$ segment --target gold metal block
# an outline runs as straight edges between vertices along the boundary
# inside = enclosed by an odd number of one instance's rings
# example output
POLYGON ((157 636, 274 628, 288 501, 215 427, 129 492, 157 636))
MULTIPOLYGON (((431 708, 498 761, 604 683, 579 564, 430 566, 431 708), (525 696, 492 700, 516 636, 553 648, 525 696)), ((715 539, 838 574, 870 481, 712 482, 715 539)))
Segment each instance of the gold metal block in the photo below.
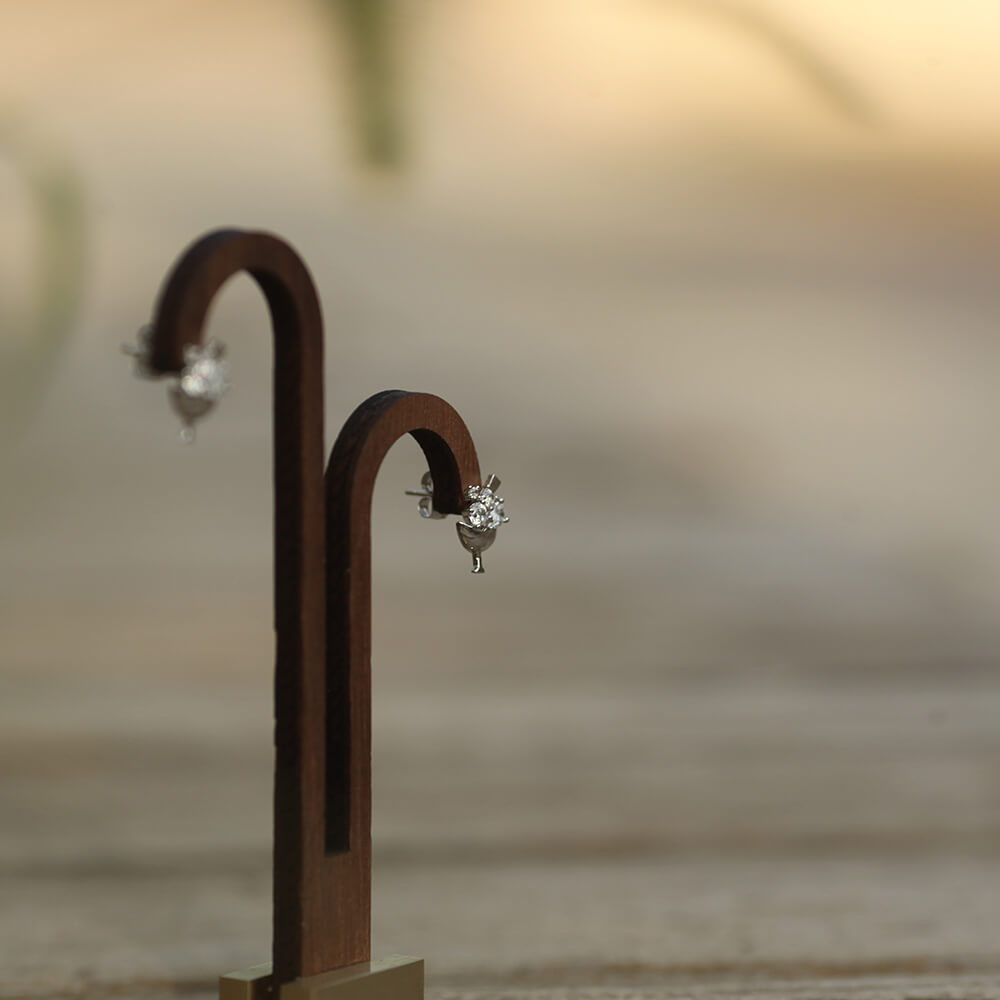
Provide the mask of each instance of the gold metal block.
POLYGON ((272 990, 272 966, 270 962, 220 976, 219 984, 219 1000, 267 1000, 272 990))
MULTIPOLYGON (((300 978, 281 987, 279 1000, 423 1000, 424 984, 424 965, 422 959, 407 956, 395 955, 385 958, 357 964, 315 976, 300 978)), ((219 1000, 264 1000, 272 994, 271 967, 269 963, 225 975, 220 977, 219 1000)))

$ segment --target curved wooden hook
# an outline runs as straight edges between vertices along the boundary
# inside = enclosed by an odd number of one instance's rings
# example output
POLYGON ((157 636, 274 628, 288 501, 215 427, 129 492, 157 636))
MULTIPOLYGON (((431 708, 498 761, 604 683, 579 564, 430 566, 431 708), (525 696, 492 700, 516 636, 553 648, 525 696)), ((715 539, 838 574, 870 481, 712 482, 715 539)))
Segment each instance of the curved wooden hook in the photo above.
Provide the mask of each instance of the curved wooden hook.
POLYGON ((195 242, 180 258, 163 287, 152 326, 150 368, 161 375, 182 369, 185 345, 201 343, 208 310, 219 289, 235 274, 245 270, 256 280, 268 301, 274 334, 275 625, 276 629, 274 843, 273 986, 370 959, 371 814, 371 632, 370 507, 377 472, 390 445, 409 432, 421 446, 433 475, 435 511, 460 513, 463 487, 481 481, 475 448, 464 422, 450 405, 434 396, 396 391, 380 393, 362 404, 346 423, 331 453, 323 495, 323 336, 321 311, 313 282, 303 262, 287 244, 268 234, 231 230, 212 233, 195 242))
POLYGON ((197 239, 180 257, 163 288, 152 325, 151 369, 162 375, 182 369, 185 345, 201 343, 209 306, 222 286, 238 272, 248 272, 261 288, 270 309, 274 341, 274 590, 276 645, 275 690, 274 887, 275 967, 287 981, 306 972, 285 945, 289 933, 301 932, 311 891, 303 861, 323 849, 326 634, 325 523, 323 476, 323 327, 319 300, 309 272, 295 251, 280 239, 267 233, 221 230, 197 239))
POLYGON ((303 976, 370 959, 371 808, 371 504, 376 475, 391 444, 409 432, 426 455, 434 483, 434 508, 442 513, 460 513, 464 486, 481 482, 475 447, 463 420, 449 404, 436 396, 389 390, 369 398, 346 422, 333 448, 326 473, 327 517, 327 653, 325 845, 314 845, 303 863, 306 896, 305 919, 300 928, 275 928, 275 982, 286 982, 291 970, 303 976))

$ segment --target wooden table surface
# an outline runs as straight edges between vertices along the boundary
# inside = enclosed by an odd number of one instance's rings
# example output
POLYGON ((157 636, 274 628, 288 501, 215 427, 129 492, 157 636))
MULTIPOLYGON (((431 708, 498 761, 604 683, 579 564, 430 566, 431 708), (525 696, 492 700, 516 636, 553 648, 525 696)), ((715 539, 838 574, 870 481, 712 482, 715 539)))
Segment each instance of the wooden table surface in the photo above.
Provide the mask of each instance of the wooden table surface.
MULTIPOLYGON (((464 609, 442 607, 432 622, 399 612, 392 593, 380 597, 376 646, 374 952, 424 956, 429 997, 739 996, 909 998, 1000 996, 1000 769, 1000 679, 989 664, 955 662, 949 669, 739 667, 610 671, 587 636, 572 638, 573 606, 554 598, 546 620, 566 638, 561 658, 547 671, 516 657, 517 636, 481 645, 474 659, 415 655, 440 624, 461 634, 464 609)), ((10 661, 0 702, 0 872, 2 876, 0 998, 211 996, 218 973, 267 960, 269 943, 269 706, 266 620, 252 604, 178 607, 191 630, 162 632, 136 599, 118 628, 80 602, 57 609, 62 630, 45 627, 50 608, 8 604, 5 623, 10 661), (69 635, 87 660, 87 671, 70 670, 55 652, 71 655, 69 635)))

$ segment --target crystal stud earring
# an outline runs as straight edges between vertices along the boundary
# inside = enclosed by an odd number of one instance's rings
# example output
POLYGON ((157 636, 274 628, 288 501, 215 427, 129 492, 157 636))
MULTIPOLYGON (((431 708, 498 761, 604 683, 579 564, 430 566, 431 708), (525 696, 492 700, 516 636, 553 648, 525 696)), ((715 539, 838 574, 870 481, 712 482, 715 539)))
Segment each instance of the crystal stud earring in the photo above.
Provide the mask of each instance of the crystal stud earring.
MULTIPOLYGON (((504 509, 504 499, 497 494, 501 479, 491 474, 482 485, 471 485, 463 491, 464 505, 456 529, 461 545, 473 556, 473 573, 478 574, 485 572, 481 554, 494 543, 498 527, 509 521, 504 509)), ((419 508, 421 516, 428 518, 441 518, 445 516, 433 509, 433 484, 431 475, 428 471, 421 479, 421 490, 407 490, 405 494, 420 497, 419 508)))
POLYGON ((446 515, 433 509, 433 483, 431 474, 428 470, 421 478, 421 488, 417 490, 406 490, 404 495, 421 497, 417 507, 422 518, 432 519, 443 519, 446 515))
MULTIPOLYGON (((203 345, 189 343, 184 350, 184 366, 178 374, 169 377, 168 396, 172 407, 181 419, 182 425, 178 436, 186 443, 194 442, 195 435, 195 423, 209 413, 230 387, 230 367, 224 356, 226 347, 214 338, 203 345)), ((135 375, 149 379, 159 378, 151 367, 152 329, 148 324, 139 330, 136 344, 123 344, 123 350, 135 359, 135 375)))
POLYGON ((170 402, 183 423, 180 432, 181 439, 187 443, 194 441, 194 423, 208 414, 221 399, 230 386, 230 371, 228 362, 224 359, 225 347, 218 340, 211 340, 203 345, 187 345, 184 352, 185 366, 169 390, 170 402))
POLYGON ((509 521, 504 510, 504 499, 497 494, 501 479, 491 474, 482 486, 473 485, 466 488, 463 494, 466 503, 462 513, 462 519, 456 525, 458 536, 463 547, 472 554, 473 562, 472 572, 477 574, 485 572, 482 561, 482 553, 493 544, 499 526, 509 521))

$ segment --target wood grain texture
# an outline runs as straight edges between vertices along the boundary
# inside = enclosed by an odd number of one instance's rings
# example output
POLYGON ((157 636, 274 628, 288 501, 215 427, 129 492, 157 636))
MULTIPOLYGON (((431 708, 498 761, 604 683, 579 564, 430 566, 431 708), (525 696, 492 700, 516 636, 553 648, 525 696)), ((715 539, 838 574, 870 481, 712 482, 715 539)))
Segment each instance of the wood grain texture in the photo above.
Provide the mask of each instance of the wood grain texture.
POLYGON ((481 481, 473 440, 460 416, 446 401, 431 395, 393 390, 374 395, 358 408, 344 426, 333 449, 327 471, 328 668, 327 713, 326 853, 312 853, 305 861, 309 890, 307 909, 310 927, 337 927, 337 934, 311 938, 303 955, 304 975, 370 959, 371 835, 371 502, 377 473, 388 450, 400 438, 409 433, 422 448, 434 480, 434 508, 443 514, 460 512, 463 486, 481 481))
POLYGON ((270 234, 225 230, 202 237, 183 254, 165 283, 153 324, 152 368, 162 374, 181 370, 186 346, 201 342, 209 307, 222 286, 240 270, 254 277, 268 301, 274 333, 274 598, 276 635, 273 932, 274 983, 278 985, 370 960, 371 884, 371 652, 370 509, 376 475, 389 446, 409 432, 423 449, 435 482, 434 507, 442 513, 460 512, 463 486, 481 481, 474 445, 461 418, 444 400, 428 395, 389 390, 368 399, 350 417, 333 449, 323 490, 323 326, 318 297, 306 267, 291 247, 270 234))
POLYGON ((323 484, 323 327, 319 300, 307 268, 292 248, 271 234, 225 230, 211 233, 193 243, 181 257, 164 285, 153 323, 152 367, 161 374, 181 370, 185 345, 201 342, 208 309, 221 287, 238 272, 249 272, 263 291, 271 313, 274 341, 273 417, 274 445, 274 607, 276 642, 275 693, 274 876, 274 964, 281 983, 304 973, 306 901, 311 892, 303 860, 323 851, 323 801, 316 793, 324 784, 325 592, 324 564, 325 536, 323 484))
MULTIPOLYGON (((488 640, 476 646, 462 624, 485 581, 469 581, 456 545, 453 583, 464 584, 469 599, 455 601, 444 578, 415 600, 384 591, 379 606, 391 615, 393 635, 375 634, 375 797, 372 908, 373 955, 404 948, 427 961, 428 998, 736 997, 843 1000, 982 1000, 1000 997, 998 803, 988 795, 999 761, 1000 672, 988 663, 972 678, 953 663, 922 677, 873 671, 812 675, 803 661, 794 677, 742 663, 710 677, 668 665, 657 675, 584 655, 591 633, 573 637, 572 625, 585 619, 575 593, 495 586, 489 610, 501 626, 473 625, 488 640), (572 677, 551 652, 532 662, 524 649, 560 636, 578 653, 572 677), (508 636, 502 624, 513 620, 526 635, 508 636)), ((260 961, 271 929, 271 834, 262 792, 269 775, 267 667, 246 637, 245 620, 260 604, 216 608, 203 627, 183 621, 183 647, 167 647, 138 587, 97 617, 93 637, 44 604, 36 617, 7 616, 8 651, 19 629, 50 658, 7 672, 0 708, 0 886, 0 997, 103 1000, 210 999, 218 973, 260 961), (132 663, 109 663, 99 634, 118 635, 131 617, 142 644, 141 684, 132 663), (217 642, 232 642, 248 657, 245 669, 214 656, 217 642)), ((401 523, 411 535, 442 533, 408 512, 401 523)))

